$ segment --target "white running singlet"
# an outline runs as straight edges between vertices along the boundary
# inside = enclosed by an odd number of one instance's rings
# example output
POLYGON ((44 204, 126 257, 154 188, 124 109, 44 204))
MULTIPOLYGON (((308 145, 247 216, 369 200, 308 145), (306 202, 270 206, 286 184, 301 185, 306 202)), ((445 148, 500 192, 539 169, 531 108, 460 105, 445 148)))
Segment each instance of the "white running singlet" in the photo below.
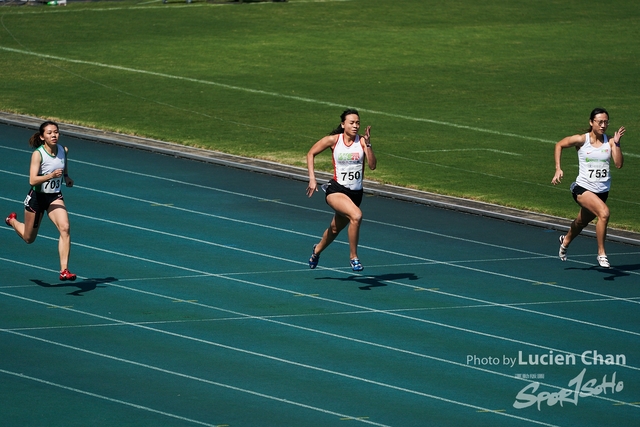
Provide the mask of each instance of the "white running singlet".
POLYGON ((364 151, 361 144, 359 135, 356 135, 355 141, 349 146, 345 146, 343 138, 344 134, 340 134, 336 143, 332 149, 332 153, 334 169, 334 180, 341 185, 352 190, 361 190, 364 172, 364 151))
POLYGON ((594 193, 601 193, 609 191, 611 183, 610 178, 610 168, 611 148, 608 142, 608 137, 604 134, 604 142, 601 147, 595 148, 590 144, 590 136, 587 132, 585 142, 578 151, 579 167, 579 173, 576 182, 578 185, 594 193))
MULTIPOLYGON (((39 172, 39 176, 46 175, 55 171, 56 170, 65 168, 66 154, 63 146, 59 145, 56 147, 58 147, 56 156, 51 156, 44 148, 44 144, 35 149, 41 154, 41 162, 39 172)), ((57 177, 39 185, 33 186, 33 191, 45 193, 61 193, 61 188, 63 176, 57 177)))

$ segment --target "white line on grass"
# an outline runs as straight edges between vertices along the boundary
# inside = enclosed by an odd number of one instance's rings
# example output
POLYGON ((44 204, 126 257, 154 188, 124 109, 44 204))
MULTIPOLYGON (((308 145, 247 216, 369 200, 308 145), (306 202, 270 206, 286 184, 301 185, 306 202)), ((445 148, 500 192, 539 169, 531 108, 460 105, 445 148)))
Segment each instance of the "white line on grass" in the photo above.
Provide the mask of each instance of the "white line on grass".
MULTIPOLYGON (((519 183, 538 186, 550 189, 551 190, 567 192, 566 188, 550 185, 552 184, 545 184, 538 182, 534 182, 526 181, 505 177, 498 175, 455 167, 438 163, 430 162, 402 156, 395 155, 390 153, 382 153, 385 155, 396 158, 417 163, 449 169, 455 170, 467 173, 481 175, 493 178, 502 179, 519 183)), ((609 197, 609 200, 613 200, 626 203, 640 205, 640 202, 636 201, 630 201, 609 197)))
MULTIPOLYGON (((311 98, 283 94, 281 93, 226 84, 213 81, 173 75, 165 73, 151 71, 91 61, 67 58, 59 56, 44 54, 22 49, 17 49, 0 46, 0 50, 20 54, 33 56, 44 59, 48 59, 77 64, 87 65, 127 72, 154 76, 164 78, 214 86, 237 91, 280 98, 326 106, 345 108, 347 105, 339 103, 319 100, 311 98)), ((354 106, 349 106, 356 108, 362 112, 400 119, 433 124, 501 136, 555 144, 557 141, 522 135, 506 132, 502 132, 489 129, 457 124, 455 123, 387 112, 354 106)), ((624 155, 635 156, 629 152, 624 155)))
MULTIPOLYGON (((541 425, 556 427, 554 425, 502 412, 497 412, 475 405, 450 399, 435 395, 357 376, 286 359, 207 340, 137 324, 132 323, 63 306, 56 306, 56 308, 74 313, 106 320, 141 329, 220 348, 301 368, 365 383, 371 385, 402 392, 460 406, 493 413, 497 415, 541 425)), ((252 394, 310 409, 319 410, 319 408, 312 407, 291 401, 287 399, 282 399, 243 389, 164 369, 145 364, 76 347, 10 330, 0 329, 1 332, 18 335, 27 338, 109 359, 118 361, 202 382, 252 394)), ((51 306, 52 304, 33 299, 0 292, 3 295, 37 304, 51 306)), ((354 418, 355 420, 369 424, 384 426, 361 418, 354 418)), ((335 412, 324 410, 319 411, 335 415, 335 412)))
MULTIPOLYGON (((43 14, 46 13, 88 13, 95 12, 100 13, 124 10, 157 10, 164 9, 168 11, 172 11, 176 9, 210 7, 214 7, 237 6, 232 3, 216 3, 196 2, 187 4, 183 1, 179 3, 174 3, 170 5, 165 4, 153 5, 147 5, 153 3, 158 3, 162 0, 154 0, 138 3, 136 5, 121 7, 106 7, 86 9, 64 8, 47 8, 39 9, 39 8, 28 10, 12 11, 11 15, 43 14)), ((288 0, 287 3, 291 4, 320 3, 349 2, 354 0, 288 0)), ((274 2, 247 2, 242 6, 274 5, 274 2)))
POLYGON ((424 150, 412 151, 415 153, 442 153, 457 152, 484 151, 515 156, 522 156, 522 154, 493 149, 483 148, 469 148, 465 149, 448 149, 428 150, 424 150))

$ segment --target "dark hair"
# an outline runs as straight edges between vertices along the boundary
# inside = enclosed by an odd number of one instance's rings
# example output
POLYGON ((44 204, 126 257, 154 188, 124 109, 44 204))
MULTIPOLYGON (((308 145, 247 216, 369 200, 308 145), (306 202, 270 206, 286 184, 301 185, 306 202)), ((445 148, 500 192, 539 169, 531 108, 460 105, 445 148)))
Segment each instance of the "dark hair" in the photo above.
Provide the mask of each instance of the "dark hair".
POLYGON ((41 138, 44 134, 45 128, 50 125, 52 125, 59 129, 58 123, 51 121, 46 121, 39 126, 39 131, 35 133, 30 137, 29 142, 30 147, 34 148, 38 148, 40 146, 44 143, 41 138))
MULTIPOLYGON (((607 118, 609 118, 609 114, 606 109, 602 108, 594 108, 590 114, 590 119, 589 117, 590 122, 594 120, 596 115, 601 114, 603 113, 607 115, 607 118)), ((590 133, 592 128, 590 124, 589 128, 585 129, 584 133, 590 133)))
POLYGON ((346 119, 347 116, 353 114, 357 115, 359 118, 359 112, 355 109, 348 109, 344 111, 343 112, 340 117, 341 118, 341 122, 338 126, 338 127, 331 131, 332 132, 328 135, 334 135, 343 133, 344 131, 342 124, 346 119))
POLYGON ((596 108, 591 112, 590 117, 590 121, 593 121, 596 115, 604 113, 605 114, 609 117, 609 114, 606 109, 602 108, 596 108))

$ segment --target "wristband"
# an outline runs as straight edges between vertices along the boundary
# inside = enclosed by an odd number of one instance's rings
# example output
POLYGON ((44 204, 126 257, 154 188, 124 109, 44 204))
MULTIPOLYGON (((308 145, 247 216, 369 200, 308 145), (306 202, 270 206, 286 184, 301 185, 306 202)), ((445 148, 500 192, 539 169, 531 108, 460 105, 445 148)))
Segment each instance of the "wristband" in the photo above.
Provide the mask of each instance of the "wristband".
POLYGON ((614 142, 615 146, 619 147, 622 145, 618 142, 619 143, 614 142))

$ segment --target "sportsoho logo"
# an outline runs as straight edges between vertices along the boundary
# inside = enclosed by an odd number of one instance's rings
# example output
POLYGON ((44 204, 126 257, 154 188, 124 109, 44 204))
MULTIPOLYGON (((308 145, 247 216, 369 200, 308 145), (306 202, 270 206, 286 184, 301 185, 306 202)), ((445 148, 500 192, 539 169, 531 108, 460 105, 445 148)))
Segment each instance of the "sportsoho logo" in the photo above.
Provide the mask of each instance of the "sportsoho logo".
POLYGON ((558 403, 562 406, 565 403, 571 403, 577 406, 579 398, 583 398, 605 394, 613 395, 622 391, 624 387, 623 381, 616 381, 616 372, 613 373, 609 381, 606 374, 600 382, 595 378, 585 381, 586 368, 584 368, 578 375, 568 382, 568 388, 563 388, 556 392, 542 391, 537 393, 541 383, 537 382, 531 383, 523 388, 517 395, 513 407, 517 409, 522 409, 536 404, 539 411, 543 402, 547 402, 547 406, 553 406, 558 403))
MULTIPOLYGON (((535 405, 539 411, 544 403, 550 407, 558 404, 563 407, 566 402, 577 406, 580 399, 604 394, 610 396, 623 391, 624 387, 624 382, 618 379, 616 371, 597 378, 588 378, 587 368, 583 368, 579 374, 569 380, 566 387, 556 387, 536 381, 528 384, 517 393, 513 406, 517 409, 523 409, 535 405), (541 386, 546 387, 552 390, 541 390, 541 386)), ((476 366, 499 365, 506 366, 510 368, 525 369, 529 372, 533 369, 549 368, 561 366, 575 366, 579 363, 585 366, 593 367, 612 366, 625 366, 627 361, 625 354, 602 354, 595 350, 586 350, 580 354, 556 353, 552 351, 542 354, 525 354, 520 350, 515 358, 508 355, 485 357, 480 357, 476 355, 467 355, 467 364, 476 366)), ((533 374, 515 374, 517 378, 541 379, 546 375, 541 373, 533 374)))
MULTIPOLYGON (((553 406, 557 404, 571 403, 577 406, 579 399, 605 394, 610 395, 621 392, 624 388, 624 383, 616 379, 617 372, 613 372, 609 380, 606 374, 600 380, 596 378, 585 379, 587 368, 583 368, 581 372, 568 382, 567 388, 562 388, 558 391, 538 391, 540 387, 540 382, 532 382, 519 391, 512 406, 517 409, 523 409, 535 405, 540 412, 541 405, 546 402, 547 406, 553 406)), ((522 351, 518 351, 517 366, 573 366, 577 364, 576 354, 555 354, 551 351, 545 354, 530 354, 525 358, 522 351)), ((601 354, 594 350, 586 350, 580 355, 579 359, 582 364, 588 366, 614 366, 626 365, 626 356, 622 354, 601 354)))

